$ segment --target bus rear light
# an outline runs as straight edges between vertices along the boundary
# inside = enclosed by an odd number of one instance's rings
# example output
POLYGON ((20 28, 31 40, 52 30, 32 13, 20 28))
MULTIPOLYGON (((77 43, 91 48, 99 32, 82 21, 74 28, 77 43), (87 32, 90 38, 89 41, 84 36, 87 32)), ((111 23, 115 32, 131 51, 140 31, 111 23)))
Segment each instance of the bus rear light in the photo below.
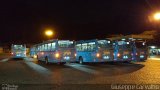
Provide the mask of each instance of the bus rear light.
POLYGON ((100 54, 98 53, 97 52, 96 57, 100 57, 100 54))

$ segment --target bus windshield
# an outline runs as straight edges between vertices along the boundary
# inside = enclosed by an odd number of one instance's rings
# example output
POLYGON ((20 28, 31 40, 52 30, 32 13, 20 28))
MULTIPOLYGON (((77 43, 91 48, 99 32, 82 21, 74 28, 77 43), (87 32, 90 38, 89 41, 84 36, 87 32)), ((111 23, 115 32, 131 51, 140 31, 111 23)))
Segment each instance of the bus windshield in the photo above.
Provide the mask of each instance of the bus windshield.
POLYGON ((64 48, 74 48, 74 42, 72 41, 58 41, 58 43, 59 47, 64 48))
POLYGON ((146 46, 145 42, 135 42, 136 47, 139 48, 146 48, 146 46))
POLYGON ((24 48, 23 45, 14 45, 13 48, 15 50, 25 50, 25 46, 24 48))
POLYGON ((98 46, 102 48, 104 48, 109 47, 107 48, 112 47, 111 41, 103 40, 98 40, 98 46))
POLYGON ((123 41, 119 41, 118 44, 120 48, 131 48, 130 42, 123 41))

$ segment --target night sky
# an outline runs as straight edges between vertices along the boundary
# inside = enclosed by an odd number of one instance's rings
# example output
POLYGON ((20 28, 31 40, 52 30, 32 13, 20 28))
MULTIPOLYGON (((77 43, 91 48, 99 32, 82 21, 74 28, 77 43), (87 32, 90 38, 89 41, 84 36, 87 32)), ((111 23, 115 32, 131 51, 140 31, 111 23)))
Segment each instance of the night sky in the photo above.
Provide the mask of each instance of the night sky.
POLYGON ((0 43, 19 43, 17 42, 25 43, 37 43, 47 39, 44 35, 44 31, 47 27, 55 30, 56 34, 53 38, 64 39, 79 40, 86 39, 105 38, 111 34, 125 34, 123 35, 132 34, 136 34, 140 33, 144 31, 153 29, 153 27, 148 20, 148 16, 153 10, 157 9, 160 5, 160 0, 1 0, 0 3, 0 43))

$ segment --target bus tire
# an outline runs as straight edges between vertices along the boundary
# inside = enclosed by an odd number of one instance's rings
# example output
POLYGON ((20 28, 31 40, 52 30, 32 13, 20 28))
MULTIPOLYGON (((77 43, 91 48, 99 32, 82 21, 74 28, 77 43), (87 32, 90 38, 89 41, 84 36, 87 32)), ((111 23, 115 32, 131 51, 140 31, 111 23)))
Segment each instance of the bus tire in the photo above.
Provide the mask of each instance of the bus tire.
POLYGON ((57 64, 62 65, 66 64, 66 62, 65 62, 61 62, 57 64))
POLYGON ((83 59, 82 57, 79 57, 79 64, 84 64, 83 59))
POLYGON ((45 58, 45 64, 49 64, 47 55, 45 58))

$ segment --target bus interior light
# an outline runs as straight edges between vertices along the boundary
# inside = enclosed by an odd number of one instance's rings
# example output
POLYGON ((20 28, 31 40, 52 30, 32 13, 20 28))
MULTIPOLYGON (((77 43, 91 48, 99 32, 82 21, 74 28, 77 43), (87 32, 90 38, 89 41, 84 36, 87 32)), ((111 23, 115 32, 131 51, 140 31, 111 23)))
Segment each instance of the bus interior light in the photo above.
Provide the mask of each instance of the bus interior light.
POLYGON ((125 41, 123 40, 127 40, 123 38, 122 40, 125 41))

